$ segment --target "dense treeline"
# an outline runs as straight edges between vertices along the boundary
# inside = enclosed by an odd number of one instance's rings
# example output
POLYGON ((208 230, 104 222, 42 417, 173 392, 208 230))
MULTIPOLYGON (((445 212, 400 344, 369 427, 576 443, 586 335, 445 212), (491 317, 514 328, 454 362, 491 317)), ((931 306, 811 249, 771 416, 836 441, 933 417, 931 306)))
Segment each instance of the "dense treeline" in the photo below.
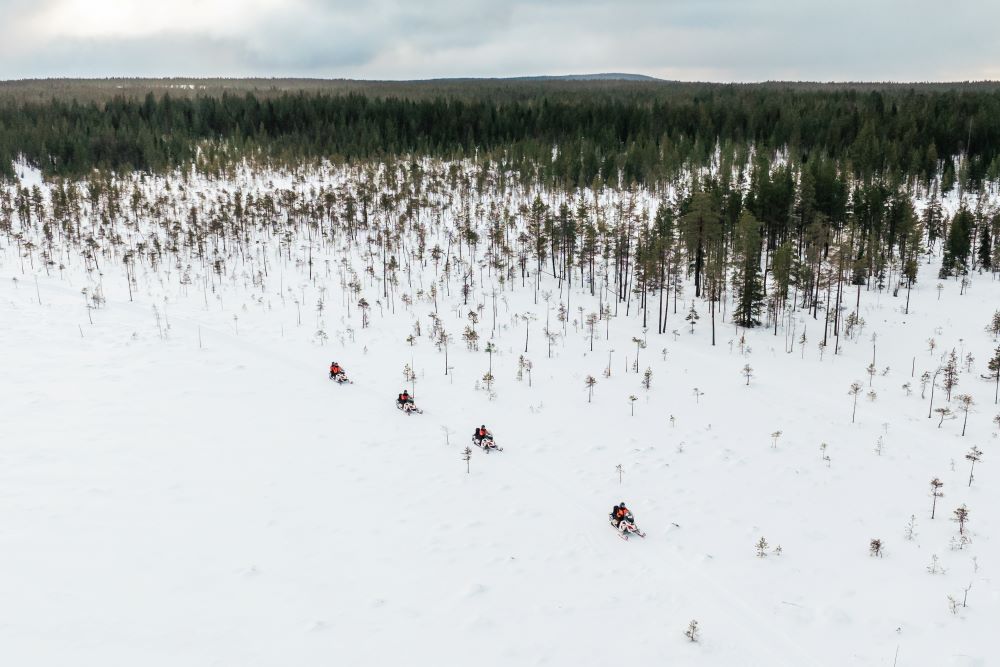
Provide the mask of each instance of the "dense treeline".
POLYGON ((893 82, 799 82, 779 81, 745 84, 730 84, 602 77, 579 79, 556 77, 492 78, 460 78, 402 81, 289 78, 138 78, 117 77, 104 79, 31 79, 0 81, 0 100, 46 103, 53 99, 102 102, 117 97, 142 99, 149 93, 159 96, 168 93, 175 97, 192 97, 252 94, 261 99, 292 93, 343 95, 354 93, 377 98, 487 100, 500 103, 546 98, 560 101, 608 98, 634 102, 675 99, 721 90, 791 91, 806 92, 909 93, 1000 92, 1000 81, 899 83, 893 82))
POLYGON ((735 86, 597 82, 590 87, 581 81, 566 85, 497 83, 480 97, 384 97, 357 92, 338 94, 297 92, 131 97, 85 102, 62 99, 39 102, 19 101, 14 95, 0 98, 0 170, 10 176, 10 163, 20 155, 49 175, 81 175, 92 169, 164 171, 200 156, 224 153, 229 159, 258 154, 280 162, 327 158, 338 161, 414 153, 452 158, 477 156, 492 159, 508 169, 535 170, 548 182, 570 186, 661 182, 687 169, 719 161, 742 166, 754 150, 771 156, 779 152, 798 164, 817 158, 834 161, 838 169, 864 179, 877 175, 896 182, 917 179, 927 182, 942 174, 946 187, 956 182, 971 188, 1000 177, 1000 92, 982 89, 944 91, 891 87, 884 90, 826 89, 771 85, 735 86))

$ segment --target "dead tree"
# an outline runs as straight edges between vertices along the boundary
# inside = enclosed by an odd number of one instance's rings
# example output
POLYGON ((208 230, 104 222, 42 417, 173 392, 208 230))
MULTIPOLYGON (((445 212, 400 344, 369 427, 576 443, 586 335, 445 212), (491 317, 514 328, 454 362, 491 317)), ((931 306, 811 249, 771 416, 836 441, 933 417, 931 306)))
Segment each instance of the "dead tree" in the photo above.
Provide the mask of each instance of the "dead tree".
POLYGON ((966 430, 968 415, 975 402, 971 395, 967 394, 963 394, 956 396, 960 404, 959 409, 964 413, 963 426, 961 435, 964 437, 966 430))
POLYGON ((973 446, 969 452, 964 457, 971 462, 968 486, 971 487, 971 484, 974 478, 973 473, 975 464, 981 459, 982 453, 976 446, 973 446))

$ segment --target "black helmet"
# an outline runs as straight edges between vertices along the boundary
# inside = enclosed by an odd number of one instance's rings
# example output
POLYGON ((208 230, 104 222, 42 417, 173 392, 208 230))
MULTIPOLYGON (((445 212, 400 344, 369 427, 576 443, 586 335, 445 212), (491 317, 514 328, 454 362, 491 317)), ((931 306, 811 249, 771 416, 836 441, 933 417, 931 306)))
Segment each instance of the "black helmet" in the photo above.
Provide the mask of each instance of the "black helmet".
POLYGON ((486 428, 484 423, 482 426, 481 424, 481 428, 484 429, 486 428))
POLYGON ((624 501, 623 500, 620 504, 620 506, 624 508, 625 506, 626 508, 626 505, 624 501))

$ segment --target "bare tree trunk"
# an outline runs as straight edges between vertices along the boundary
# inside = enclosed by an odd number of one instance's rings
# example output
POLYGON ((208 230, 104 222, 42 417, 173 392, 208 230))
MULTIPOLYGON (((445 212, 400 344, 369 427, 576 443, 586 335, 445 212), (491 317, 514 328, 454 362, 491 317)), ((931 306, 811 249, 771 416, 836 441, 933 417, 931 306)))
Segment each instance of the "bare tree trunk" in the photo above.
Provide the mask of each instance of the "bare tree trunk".
POLYGON ((710 309, 711 313, 712 335, 712 346, 716 346, 715 318, 715 302, 714 298, 715 288, 714 283, 710 290, 710 309))

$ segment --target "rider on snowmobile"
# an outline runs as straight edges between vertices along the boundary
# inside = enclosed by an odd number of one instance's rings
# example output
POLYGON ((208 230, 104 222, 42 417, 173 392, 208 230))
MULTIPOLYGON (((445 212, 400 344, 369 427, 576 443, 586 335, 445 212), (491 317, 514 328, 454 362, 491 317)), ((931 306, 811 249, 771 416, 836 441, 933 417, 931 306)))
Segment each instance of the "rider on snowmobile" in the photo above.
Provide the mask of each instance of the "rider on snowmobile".
POLYGON ((620 529, 623 521, 630 523, 632 522, 632 514, 625 504, 623 500, 619 505, 615 505, 611 513, 612 522, 615 527, 620 529))
POLYGON ((486 429, 485 425, 480 425, 482 426, 474 430, 473 438, 478 446, 483 446, 483 441, 492 442, 493 438, 492 434, 486 429))

